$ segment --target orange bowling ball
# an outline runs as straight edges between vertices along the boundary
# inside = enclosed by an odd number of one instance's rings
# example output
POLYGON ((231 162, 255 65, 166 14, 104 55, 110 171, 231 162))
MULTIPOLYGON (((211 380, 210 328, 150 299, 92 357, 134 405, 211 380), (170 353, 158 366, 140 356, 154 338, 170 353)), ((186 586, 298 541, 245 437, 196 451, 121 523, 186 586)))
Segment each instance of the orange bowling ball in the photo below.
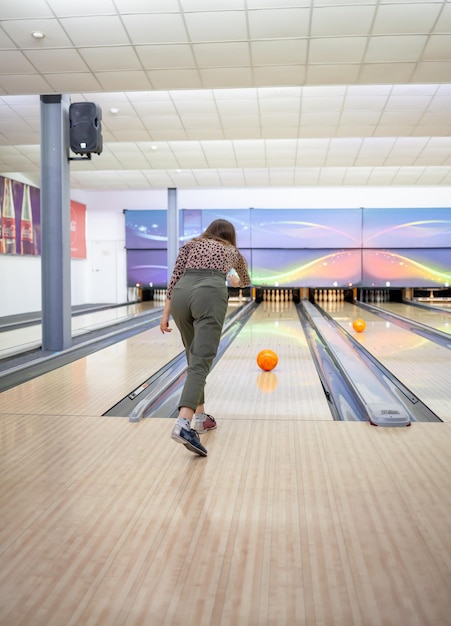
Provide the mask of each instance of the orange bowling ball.
POLYGON ((278 363, 278 357, 274 350, 266 349, 259 352, 257 356, 257 363, 260 368, 265 371, 270 371, 275 368, 278 363))
POLYGON ((360 332, 359 333, 364 331, 366 327, 366 324, 364 320, 359 318, 355 320, 354 320, 352 324, 353 327, 356 332, 360 332))

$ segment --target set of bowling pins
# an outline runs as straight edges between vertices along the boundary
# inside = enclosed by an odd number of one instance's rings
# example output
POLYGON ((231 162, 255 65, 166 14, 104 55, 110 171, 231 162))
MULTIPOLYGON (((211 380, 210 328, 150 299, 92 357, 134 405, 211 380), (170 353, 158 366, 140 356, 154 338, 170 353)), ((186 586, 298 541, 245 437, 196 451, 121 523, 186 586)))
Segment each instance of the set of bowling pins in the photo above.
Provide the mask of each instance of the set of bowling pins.
POLYGON ((167 289, 156 289, 155 288, 153 297, 154 301, 165 301, 166 299, 166 297, 167 289))
POLYGON ((390 299, 390 294, 388 289, 362 289, 360 295, 360 300, 364 302, 370 303, 379 302, 388 302, 390 299))
POLYGON ((323 302, 337 302, 344 301, 344 289, 314 289, 314 301, 323 302))
POLYGON ((263 302, 262 306, 264 311, 270 313, 276 313, 280 314, 284 312, 289 310, 292 305, 288 300, 282 301, 283 300, 273 301, 268 301, 263 302))
POLYGON ((293 294, 292 289, 263 289, 263 301, 270 302, 287 302, 293 300, 293 294))

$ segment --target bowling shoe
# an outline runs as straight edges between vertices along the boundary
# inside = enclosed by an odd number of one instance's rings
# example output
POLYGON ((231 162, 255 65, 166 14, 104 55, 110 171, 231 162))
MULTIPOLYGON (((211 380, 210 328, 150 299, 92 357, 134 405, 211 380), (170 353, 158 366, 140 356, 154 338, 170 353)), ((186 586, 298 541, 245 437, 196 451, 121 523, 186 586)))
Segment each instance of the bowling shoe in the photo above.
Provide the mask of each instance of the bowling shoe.
POLYGON ((181 425, 176 423, 173 429, 171 434, 171 438, 175 441, 184 445, 189 450, 201 456, 207 456, 207 451, 204 446, 200 443, 200 439, 198 434, 195 430, 191 429, 184 429, 181 425))
POLYGON ((199 434, 203 434, 211 430, 216 429, 217 425, 214 417, 208 414, 204 413, 194 414, 194 420, 192 428, 199 434))

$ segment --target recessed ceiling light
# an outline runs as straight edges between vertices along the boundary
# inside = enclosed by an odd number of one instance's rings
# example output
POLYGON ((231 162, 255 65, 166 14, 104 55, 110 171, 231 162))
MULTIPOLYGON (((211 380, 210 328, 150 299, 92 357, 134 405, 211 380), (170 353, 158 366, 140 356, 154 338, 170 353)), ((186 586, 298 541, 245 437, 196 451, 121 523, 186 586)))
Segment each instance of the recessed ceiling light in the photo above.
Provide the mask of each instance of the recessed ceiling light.
POLYGON ((151 148, 152 151, 155 151, 159 148, 155 145, 152 145, 151 148))
POLYGON ((32 37, 39 40, 39 39, 43 39, 45 38, 45 34, 43 32, 39 31, 33 31, 31 34, 32 37))
POLYGON ((119 109, 114 107, 112 108, 110 108, 110 112, 113 114, 117 114, 119 111, 119 109))

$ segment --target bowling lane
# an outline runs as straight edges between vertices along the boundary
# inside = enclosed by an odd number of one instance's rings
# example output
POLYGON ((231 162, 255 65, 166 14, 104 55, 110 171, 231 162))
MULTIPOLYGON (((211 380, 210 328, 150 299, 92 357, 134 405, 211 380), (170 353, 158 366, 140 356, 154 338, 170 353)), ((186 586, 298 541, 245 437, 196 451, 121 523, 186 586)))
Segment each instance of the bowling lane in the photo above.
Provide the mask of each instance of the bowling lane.
MULTIPOLYGON (((114 344, 22 384, 0 393, 0 413, 40 415, 70 415, 87 416, 102 415, 184 350, 176 325, 171 321, 173 332, 165 335, 156 327, 114 344)), ((235 303, 229 305, 227 314, 232 313, 241 304, 235 303)))
POLYGON ((353 304, 345 302, 322 303, 322 307, 367 350, 376 358, 398 379, 439 417, 444 421, 451 421, 451 396, 449 391, 451 383, 451 351, 399 326, 353 304), (352 321, 357 318, 362 318, 366 323, 366 330, 360 334, 352 329, 352 321))
POLYGON ((220 420, 298 420, 332 420, 332 416, 298 316, 294 304, 290 302, 262 302, 209 375, 206 387, 206 410, 220 420), (256 358, 259 351, 266 348, 272 349, 278 354, 279 362, 276 368, 270 372, 262 372, 257 365, 256 358))
POLYGON ((440 331, 451 335, 451 316, 448 312, 444 311, 423 308, 405 303, 389 302, 384 302, 373 305, 383 310, 423 324, 440 331))
MULTIPOLYGON (((78 336, 84 333, 106 327, 114 323, 118 323, 137 316, 144 314, 150 310, 161 307, 163 302, 156 302, 151 301, 142 303, 136 303, 120 307, 114 307, 72 316, 71 322, 72 336, 78 336)), ((0 332, 0 359, 40 347, 42 342, 42 326, 40 322, 32 325, 0 332)))
POLYGON ((430 306, 435 309, 442 309, 442 311, 450 311, 451 313, 451 301, 448 299, 441 302, 437 300, 432 300, 428 302, 417 300, 418 304, 425 304, 430 306))
POLYGON ((183 350, 182 344, 177 330, 163 337, 158 327, 156 327, 91 354, 6 391, 0 393, 0 412, 5 413, 59 415, 100 416, 183 350))

